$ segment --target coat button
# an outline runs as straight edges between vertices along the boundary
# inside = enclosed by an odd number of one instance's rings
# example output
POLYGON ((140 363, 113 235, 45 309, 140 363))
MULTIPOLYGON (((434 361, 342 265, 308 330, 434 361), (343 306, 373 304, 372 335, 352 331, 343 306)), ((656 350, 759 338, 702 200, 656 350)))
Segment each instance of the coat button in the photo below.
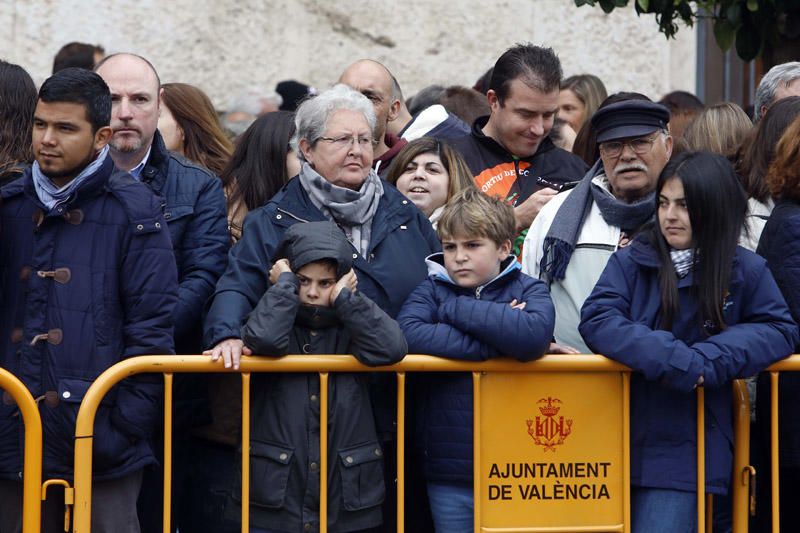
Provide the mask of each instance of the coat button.
POLYGON ((277 214, 276 217, 276 219, 280 220, 282 219, 282 215, 281 214, 277 214))
POLYGON ((313 526, 312 525, 311 523, 305 523, 304 526, 304 530, 307 531, 311 531, 313 526))
POLYGON ((138 224, 136 228, 140 231, 144 229, 144 226, 142 224, 138 224))
POLYGON ((352 464, 354 462, 354 458, 353 460, 352 456, 347 456, 345 459, 345 460, 348 464, 352 464))
POLYGON ((403 199, 402 204, 406 205, 408 202, 407 200, 404 200, 403 199))
POLYGON ((318 469, 318 465, 316 462, 312 462, 310 465, 310 469, 313 471, 315 471, 318 469))
POLYGON ((161 226, 160 222, 156 222, 155 225, 156 228, 159 229, 161 228, 161 226))
POLYGON ((285 461, 288 457, 289 456, 285 453, 281 453, 279 456, 280 460, 285 461))
POLYGON ((382 452, 380 448, 376 448, 374 451, 374 454, 379 457, 383 456, 382 455, 382 452))
POLYGON ((312 394, 310 397, 310 401, 315 402, 319 399, 318 398, 316 394, 312 394))
POLYGON ((62 393, 62 397, 66 399, 68 399, 72 396, 71 395, 70 391, 65 391, 62 393))
POLYGON ((358 254, 354 254, 356 253, 352 254, 352 258, 355 259, 359 258, 358 257, 358 254))

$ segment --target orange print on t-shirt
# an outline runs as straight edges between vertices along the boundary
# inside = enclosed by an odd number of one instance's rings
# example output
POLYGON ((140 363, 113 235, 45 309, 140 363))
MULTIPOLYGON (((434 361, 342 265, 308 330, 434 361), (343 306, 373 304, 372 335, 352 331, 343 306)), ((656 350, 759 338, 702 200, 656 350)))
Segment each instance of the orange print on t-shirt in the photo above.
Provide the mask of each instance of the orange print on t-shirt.
MULTIPOLYGON (((515 164, 512 160, 511 162, 502 163, 491 168, 484 170, 475 177, 476 186, 483 192, 488 195, 504 199, 508 198, 510 192, 517 179, 517 173, 515 164)), ((530 163, 522 161, 518 162, 520 173, 530 167, 530 163)))

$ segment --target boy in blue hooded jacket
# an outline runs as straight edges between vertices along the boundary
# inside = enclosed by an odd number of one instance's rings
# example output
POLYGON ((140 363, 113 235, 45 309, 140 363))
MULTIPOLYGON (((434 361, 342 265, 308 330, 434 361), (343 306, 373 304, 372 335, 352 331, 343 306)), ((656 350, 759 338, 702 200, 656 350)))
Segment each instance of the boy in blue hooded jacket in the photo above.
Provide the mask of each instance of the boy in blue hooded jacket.
MULTIPOLYGON (((427 257, 429 277, 408 297, 397 319, 407 339, 410 353, 423 353, 460 360, 479 361, 497 357, 512 357, 524 361, 536 360, 547 350, 553 334, 555 311, 545 283, 522 273, 520 264, 510 252, 516 229, 513 208, 470 187, 454 196, 448 203, 438 223, 438 230, 444 252, 427 257)), ((424 453, 426 477, 430 502, 437 533, 471 531, 473 526, 473 406, 471 377, 462 373, 435 375, 425 380, 417 414, 419 419, 418 444, 424 453)))

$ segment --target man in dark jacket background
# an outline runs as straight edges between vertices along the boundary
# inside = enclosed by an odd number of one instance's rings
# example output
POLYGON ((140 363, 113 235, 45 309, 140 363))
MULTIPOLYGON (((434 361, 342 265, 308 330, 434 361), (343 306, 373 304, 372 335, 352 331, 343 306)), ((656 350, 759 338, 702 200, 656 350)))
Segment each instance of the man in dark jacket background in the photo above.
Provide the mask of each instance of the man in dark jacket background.
POLYGON ((201 349, 201 314, 203 306, 214 290, 215 283, 225 269, 229 241, 225 202, 220 180, 207 170, 167 151, 157 127, 161 104, 160 80, 156 71, 146 59, 132 54, 117 54, 106 57, 95 69, 108 85, 112 95, 112 123, 113 135, 110 141, 111 156, 118 167, 130 172, 133 177, 149 186, 155 193, 163 198, 162 206, 172 239, 180 283, 178 304, 175 309, 175 344, 178 353, 199 353, 201 349))
MULTIPOLYGON (((5 339, 0 365, 21 379, 39 403, 44 435, 43 469, 45 478, 72 478, 75 420, 82 398, 94 380, 108 367, 135 355, 173 353, 172 314, 178 291, 176 266, 159 201, 151 191, 115 167, 109 153, 111 98, 107 85, 93 72, 71 67, 56 74, 42 84, 35 112, 32 143, 36 160, 22 178, 3 188, 0 212, 4 234, 0 247, 4 293, 0 306, 0 338, 5 339)), ((94 481, 92 520, 94 532, 137 533, 136 502, 144 466, 156 462, 146 440, 156 423, 159 406, 160 385, 145 377, 127 379, 107 396, 97 413, 93 453, 94 481)), ((0 406, 0 532, 20 531, 22 478, 21 417, 7 394, 0 406)), ((63 500, 50 496, 43 510, 46 531, 63 531, 63 500)))
POLYGON ((506 51, 495 64, 487 96, 491 109, 490 116, 478 118, 473 126, 471 134, 451 142, 463 155, 474 176, 477 187, 487 194, 501 198, 514 206, 518 231, 526 230, 544 205, 568 182, 579 180, 586 171, 586 166, 578 157, 555 146, 548 136, 559 108, 558 101, 562 72, 560 62, 552 49, 525 44, 520 44, 506 51))

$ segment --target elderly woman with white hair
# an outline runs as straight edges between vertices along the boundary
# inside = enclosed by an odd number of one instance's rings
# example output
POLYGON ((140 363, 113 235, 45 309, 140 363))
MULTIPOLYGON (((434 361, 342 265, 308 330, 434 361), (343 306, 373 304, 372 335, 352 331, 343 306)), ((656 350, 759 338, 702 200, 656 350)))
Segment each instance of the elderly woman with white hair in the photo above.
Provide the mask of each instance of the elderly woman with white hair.
MULTIPOLYGON (((296 113, 296 134, 291 142, 302 163, 301 172, 264 206, 249 213, 245 221, 242 239, 232 248, 227 269, 218 283, 205 323, 205 343, 213 360, 223 359, 225 368, 238 368, 240 356, 252 354, 241 339, 241 329, 247 317, 267 289, 270 267, 276 260, 275 253, 288 227, 300 223, 329 220, 336 222, 352 245, 353 268, 358 278, 358 289, 392 317, 396 315, 407 296, 427 275, 425 257, 441 248, 438 239, 426 216, 391 185, 381 180, 372 169, 374 131, 376 120, 372 105, 366 97, 346 86, 339 84, 300 105, 296 113)), ((302 502, 285 501, 281 509, 266 509, 251 505, 251 521, 260 513, 283 512, 303 516, 302 502)), ((375 527, 374 516, 380 521, 380 504, 366 512, 359 512, 358 528, 375 527)), ((329 519, 339 527, 347 520, 349 511, 329 506, 329 519)), ((369 490, 355 486, 346 490, 369 490)), ((329 468, 340 468, 339 464, 331 464, 329 468)), ((390 428, 378 427, 379 432, 390 428)))

